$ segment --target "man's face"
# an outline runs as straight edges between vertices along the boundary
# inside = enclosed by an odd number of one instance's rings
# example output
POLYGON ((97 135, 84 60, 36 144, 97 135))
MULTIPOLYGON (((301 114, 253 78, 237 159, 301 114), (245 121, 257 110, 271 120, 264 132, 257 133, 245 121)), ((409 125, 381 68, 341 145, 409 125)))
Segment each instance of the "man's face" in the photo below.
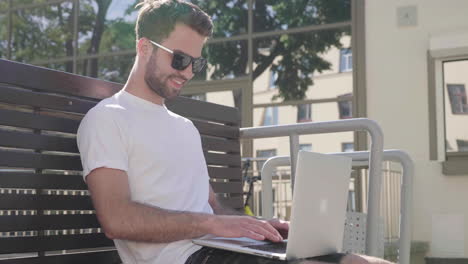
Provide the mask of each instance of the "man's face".
MULTIPOLYGON (((165 99, 176 97, 180 94, 182 88, 194 75, 192 72, 192 65, 181 71, 172 68, 171 64, 173 56, 172 54, 159 48, 154 50, 147 64, 145 75, 145 81, 152 91, 153 91, 161 97, 165 99)), ((177 50, 196 58, 201 56, 201 51, 206 38, 200 35, 189 27, 183 24, 177 24, 174 29, 166 39, 159 43, 160 44, 172 50, 177 50)))

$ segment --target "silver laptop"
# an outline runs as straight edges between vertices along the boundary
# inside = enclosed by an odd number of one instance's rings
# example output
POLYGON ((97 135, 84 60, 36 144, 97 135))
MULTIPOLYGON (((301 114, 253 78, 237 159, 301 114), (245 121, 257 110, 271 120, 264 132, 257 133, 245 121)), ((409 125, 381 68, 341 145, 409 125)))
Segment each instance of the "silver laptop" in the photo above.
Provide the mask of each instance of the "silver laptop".
POLYGON ((192 240, 194 244, 250 254, 276 259, 286 260, 305 258, 325 255, 341 251, 346 213, 346 209, 352 162, 350 158, 342 156, 335 156, 305 151, 300 151, 298 156, 289 233, 288 239, 278 243, 266 241, 258 241, 246 238, 236 238, 206 237, 192 240))

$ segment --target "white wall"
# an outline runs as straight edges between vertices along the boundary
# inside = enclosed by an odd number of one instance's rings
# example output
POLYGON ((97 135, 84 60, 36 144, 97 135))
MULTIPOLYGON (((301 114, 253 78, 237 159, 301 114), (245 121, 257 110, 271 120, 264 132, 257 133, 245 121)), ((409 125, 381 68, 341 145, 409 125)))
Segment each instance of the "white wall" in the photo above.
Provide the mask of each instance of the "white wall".
POLYGON ((367 101, 368 116, 376 121, 382 126, 385 137, 385 148, 397 148, 407 150, 415 162, 416 170, 414 185, 413 220, 413 240, 431 241, 430 256, 461 256, 468 257, 468 245, 466 241, 468 236, 468 176, 443 176, 440 162, 429 161, 428 99, 427 53, 430 35, 462 29, 468 30, 468 0, 396 0, 392 1, 374 0, 366 0, 366 53, 367 101), (417 26, 405 27, 397 27, 397 7, 415 5, 417 9, 417 26))

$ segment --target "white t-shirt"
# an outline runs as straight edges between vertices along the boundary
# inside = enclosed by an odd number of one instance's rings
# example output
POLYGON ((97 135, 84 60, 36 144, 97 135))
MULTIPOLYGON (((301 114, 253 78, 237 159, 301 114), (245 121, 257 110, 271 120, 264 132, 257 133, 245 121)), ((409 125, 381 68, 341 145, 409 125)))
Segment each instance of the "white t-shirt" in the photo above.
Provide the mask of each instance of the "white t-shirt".
MULTIPOLYGON (((100 102, 86 114, 79 127, 77 135, 77 140, 82 162, 84 179, 93 169, 104 167, 123 170, 127 172, 132 201, 172 210, 213 213, 212 209, 208 202, 209 192, 209 178, 201 144, 200 134, 191 121, 170 111, 164 106, 158 105, 121 90, 113 96, 105 99, 100 102)), ((184 263, 189 256, 200 248, 189 240, 183 240, 170 243, 149 243, 118 240, 114 240, 120 256, 124 263, 146 263, 150 264, 163 263, 184 263)), ((109 182, 109 188, 112 188, 112 182, 109 182)))

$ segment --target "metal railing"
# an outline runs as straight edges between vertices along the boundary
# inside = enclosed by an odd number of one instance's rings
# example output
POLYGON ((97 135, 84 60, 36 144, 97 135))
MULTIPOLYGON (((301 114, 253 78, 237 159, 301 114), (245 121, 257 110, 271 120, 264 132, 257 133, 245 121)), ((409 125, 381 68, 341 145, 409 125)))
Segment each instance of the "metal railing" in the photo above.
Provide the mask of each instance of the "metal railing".
MULTIPOLYGON (((399 264, 408 264, 410 259, 411 227, 411 215, 412 193, 414 166, 412 159, 406 152, 399 150, 385 150, 383 153, 383 160, 392 161, 400 163, 403 169, 401 191, 401 200, 400 208, 401 212, 400 225, 399 256, 399 264)), ((263 217, 270 218, 273 216, 272 203, 273 198, 272 191, 272 176, 275 167, 293 165, 289 156, 278 156, 268 159, 264 164, 262 170, 262 209, 263 217)), ((359 163, 360 167, 363 162, 369 162, 369 151, 358 151, 360 152, 328 153, 331 155, 340 155, 352 158, 354 164, 359 163)), ((368 200, 378 200, 381 196, 372 196, 369 189, 369 196, 368 200)), ((374 241, 378 241, 378 234, 377 232, 370 235, 374 241)), ((369 231, 366 238, 369 239, 369 231)), ((366 240, 366 251, 368 244, 366 240)))
MULTIPOLYGON (((242 139, 247 139, 277 137, 289 136, 290 140, 290 155, 292 159, 291 174, 295 174, 297 156, 299 148, 299 135, 310 134, 317 134, 352 131, 365 131, 369 133, 371 141, 371 148, 369 154, 369 197, 377 197, 374 199, 368 199, 368 214, 366 244, 366 254, 372 256, 378 256, 379 248, 376 234, 379 232, 379 224, 378 219, 380 208, 380 194, 382 178, 382 171, 381 167, 383 148, 383 134, 379 125, 374 121, 364 118, 351 119, 323 122, 305 123, 285 125, 245 128, 240 128, 240 135, 242 139)), ((291 178, 292 188, 294 185, 294 177, 291 178)))

